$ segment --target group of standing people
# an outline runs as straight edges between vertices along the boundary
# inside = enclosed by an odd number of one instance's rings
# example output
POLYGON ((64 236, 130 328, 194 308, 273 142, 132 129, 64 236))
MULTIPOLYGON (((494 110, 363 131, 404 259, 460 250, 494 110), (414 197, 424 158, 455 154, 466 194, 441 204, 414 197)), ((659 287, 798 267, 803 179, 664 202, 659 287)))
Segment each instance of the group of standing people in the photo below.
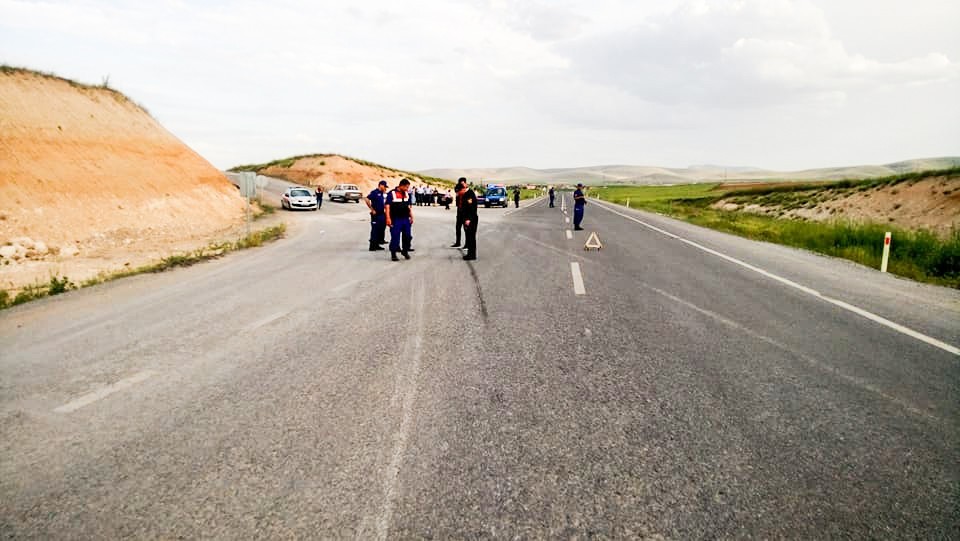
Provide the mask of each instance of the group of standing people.
POLYGON ((449 194, 443 194, 434 187, 430 186, 420 186, 408 190, 411 200, 416 206, 431 206, 435 204, 443 205, 446 198, 449 197, 449 194))
MULTIPOLYGON (((415 251, 412 245, 412 228, 414 221, 414 215, 412 207, 416 205, 417 198, 408 179, 402 179, 395 188, 389 190, 387 180, 381 180, 376 188, 369 193, 365 200, 371 217, 371 229, 369 241, 369 251, 378 251, 385 250, 382 245, 387 244, 385 237, 386 229, 390 229, 389 249, 392 261, 399 261, 398 254, 405 259, 411 259, 410 252, 415 251)), ((463 256, 463 260, 476 260, 477 201, 476 195, 468 186, 465 178, 460 178, 456 188, 457 220, 456 243, 452 246, 459 247, 462 227, 466 238, 465 246, 467 253, 463 256)))
MULTIPOLYGON (((406 259, 411 259, 410 252, 415 251, 412 245, 412 228, 414 221, 413 206, 421 204, 409 180, 404 177, 394 189, 388 189, 387 180, 381 180, 376 188, 369 193, 365 200, 371 216, 371 231, 369 241, 369 251, 381 251, 387 242, 385 238, 386 228, 390 229, 391 236, 389 247, 392 261, 399 261, 398 254, 406 259)), ((461 248, 461 239, 466 253, 462 258, 469 261, 477 259, 476 237, 478 225, 478 203, 476 193, 469 187, 466 178, 462 177, 457 180, 455 197, 456 207, 455 242, 451 244, 451 248, 461 248)), ((573 194, 574 202, 574 230, 584 230, 581 226, 586 201, 583 184, 579 182, 573 194)), ((552 209, 555 205, 555 189, 549 187, 549 205, 552 209)), ((514 190, 514 205, 519 206, 520 191, 514 190)), ((432 188, 434 197, 438 192, 432 188)))

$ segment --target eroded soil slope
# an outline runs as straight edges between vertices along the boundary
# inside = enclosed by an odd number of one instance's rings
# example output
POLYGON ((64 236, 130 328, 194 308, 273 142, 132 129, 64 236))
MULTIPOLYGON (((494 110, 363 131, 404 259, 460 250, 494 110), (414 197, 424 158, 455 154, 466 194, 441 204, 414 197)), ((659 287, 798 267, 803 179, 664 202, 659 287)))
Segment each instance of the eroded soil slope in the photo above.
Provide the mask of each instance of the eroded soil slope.
POLYGON ((51 275, 66 276, 77 282, 101 273, 144 264, 175 252, 205 245, 243 223, 244 204, 235 187, 218 170, 166 130, 143 109, 112 89, 86 86, 24 70, 6 68, 0 71, 0 251, 0 288, 15 289, 31 283, 48 281, 51 275))
POLYGON ((408 178, 415 186, 430 185, 443 190, 450 189, 452 183, 359 160, 335 154, 318 154, 317 155, 293 157, 265 164, 242 166, 232 169, 235 171, 246 170, 311 187, 320 187, 328 191, 336 185, 343 183, 356 184, 364 194, 375 188, 380 180, 387 180, 391 186, 395 186, 401 179, 408 178))
MULTIPOLYGON (((944 238, 960 227, 960 172, 953 171, 897 182, 817 188, 802 190, 740 195, 735 191, 713 206, 719 208, 789 218, 817 221, 843 220, 889 224, 912 230, 926 229, 944 238)), ((765 186, 757 184, 742 187, 757 189, 765 186)))

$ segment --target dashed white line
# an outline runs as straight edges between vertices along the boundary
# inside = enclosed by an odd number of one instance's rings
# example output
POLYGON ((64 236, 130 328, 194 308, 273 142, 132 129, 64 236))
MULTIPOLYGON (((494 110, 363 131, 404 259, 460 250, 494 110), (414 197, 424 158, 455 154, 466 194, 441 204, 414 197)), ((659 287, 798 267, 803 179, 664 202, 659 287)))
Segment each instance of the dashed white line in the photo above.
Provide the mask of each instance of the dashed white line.
POLYGON ((570 240, 573 238, 572 231, 570 230, 565 230, 565 234, 567 239, 570 240))
POLYGON ((583 279, 581 273, 580 266, 578 262, 571 262, 571 269, 574 287, 574 293, 577 295, 585 295, 585 289, 583 279))
POLYGON ((145 370, 130 377, 118 381, 102 389, 87 394, 52 410, 57 413, 70 413, 90 404, 147 379, 158 373, 151 370, 145 370))
POLYGON ((423 346, 425 296, 424 285, 421 281, 415 287, 413 294, 412 316, 413 320, 407 328, 407 341, 402 351, 400 359, 409 361, 400 371, 391 402, 391 410, 400 410, 401 417, 398 431, 393 435, 394 445, 391 460, 384 473, 384 502, 379 514, 376 518, 376 534, 371 536, 363 530, 359 538, 372 537, 378 540, 387 540, 392 520, 393 512, 399 490, 399 475, 409 436, 414 419, 414 410, 418 389, 418 382, 423 346))
POLYGON ((265 317, 250 324, 245 327, 245 331, 250 331, 266 325, 283 317, 290 312, 278 312, 265 317))
POLYGON ((569 217, 565 217, 565 223, 570 223, 570 219, 569 217))
POLYGON ((740 266, 830 303, 843 309, 862 316, 870 320, 896 331, 953 354, 960 355, 960 348, 946 343, 899 324, 851 304, 824 295, 818 291, 772 273, 733 257, 722 253, 662 229, 609 207, 602 203, 600 207, 610 212, 635 222, 657 232, 740 266))

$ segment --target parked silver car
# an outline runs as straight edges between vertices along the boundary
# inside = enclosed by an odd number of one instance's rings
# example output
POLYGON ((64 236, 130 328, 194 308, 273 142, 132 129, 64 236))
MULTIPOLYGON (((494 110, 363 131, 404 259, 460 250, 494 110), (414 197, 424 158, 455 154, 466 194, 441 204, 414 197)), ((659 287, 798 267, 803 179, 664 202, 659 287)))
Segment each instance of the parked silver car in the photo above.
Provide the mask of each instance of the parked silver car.
POLYGON ((311 189, 297 186, 288 188, 282 194, 280 200, 282 209, 290 210, 297 209, 318 210, 318 203, 315 194, 311 189))
POLYGON ((331 201, 338 200, 343 202, 352 201, 359 203, 362 197, 362 193, 356 184, 337 184, 333 189, 328 192, 328 196, 331 201))

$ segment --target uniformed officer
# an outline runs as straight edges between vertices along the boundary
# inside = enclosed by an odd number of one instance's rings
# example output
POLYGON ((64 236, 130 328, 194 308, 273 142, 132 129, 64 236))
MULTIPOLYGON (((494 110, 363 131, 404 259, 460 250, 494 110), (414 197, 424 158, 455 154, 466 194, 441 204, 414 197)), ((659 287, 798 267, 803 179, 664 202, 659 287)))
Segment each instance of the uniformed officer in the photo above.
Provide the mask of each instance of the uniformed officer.
POLYGON ((385 211, 385 196, 388 184, 386 180, 381 180, 376 189, 372 190, 365 200, 369 210, 371 218, 371 230, 369 242, 369 251, 385 250, 381 245, 385 243, 386 216, 385 211))
POLYGON ((478 224, 478 207, 476 195, 464 182, 460 188, 460 205, 458 208, 458 219, 462 221, 464 227, 466 255, 462 256, 464 260, 474 260, 477 258, 476 239, 478 224))
POLYGON ((514 198, 515 208, 519 208, 520 196, 520 188, 516 188, 515 187, 513 196, 514 198))
POLYGON ((548 191, 549 197, 549 207, 552 208, 554 207, 555 195, 554 187, 552 186, 551 186, 548 191))
POLYGON ((411 237, 411 229, 414 219, 410 198, 408 193, 410 181, 404 177, 395 189, 388 191, 385 202, 385 210, 386 224, 390 229, 391 233, 390 248, 392 261, 398 261, 397 252, 401 253, 405 259, 411 259, 409 254, 411 237))
POLYGON ((457 212, 456 215, 456 227, 455 242, 449 246, 455 248, 459 248, 461 244, 461 231, 463 227, 462 215, 460 210, 461 202, 461 197, 463 193, 463 187, 467 186, 467 181, 465 177, 460 177, 457 182, 455 189, 455 204, 457 212))
POLYGON ((580 230, 584 229, 580 225, 582 221, 584 213, 585 197, 583 190, 584 186, 582 183, 578 183, 573 195, 574 199, 574 230, 580 230))

